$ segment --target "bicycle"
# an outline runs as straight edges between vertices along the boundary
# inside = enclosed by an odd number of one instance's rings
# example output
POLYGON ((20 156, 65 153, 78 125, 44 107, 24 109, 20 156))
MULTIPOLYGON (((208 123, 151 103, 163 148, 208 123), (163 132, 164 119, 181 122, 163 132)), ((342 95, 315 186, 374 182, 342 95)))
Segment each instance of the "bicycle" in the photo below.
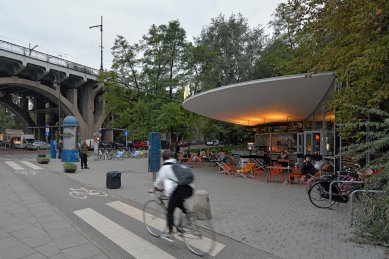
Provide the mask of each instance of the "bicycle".
MULTIPOLYGON (((347 203, 349 200, 349 196, 354 190, 358 190, 363 188, 364 184, 352 177, 352 176, 349 172, 343 179, 333 175, 323 176, 318 180, 309 188, 308 193, 309 199, 311 203, 315 206, 319 208, 330 208, 336 203, 347 203), (332 187, 330 183, 336 180, 336 179, 339 181, 332 184, 332 187), (329 202, 330 198, 330 185, 331 187, 331 202, 329 202), (348 181, 348 183, 343 183, 340 181, 348 181)), ((355 198, 359 200, 359 196, 355 198)))
MULTIPOLYGON (((215 246, 215 233, 209 221, 199 213, 187 210, 185 215, 180 209, 177 217, 175 215, 175 222, 179 222, 175 226, 177 233, 174 238, 178 238, 181 237, 187 248, 193 253, 200 256, 206 255, 211 253, 215 246)), ((143 221, 148 232, 155 237, 159 237, 167 231, 166 217, 167 213, 167 202, 169 198, 163 195, 161 191, 157 191, 154 195, 154 193, 150 194, 153 198, 145 203, 143 207, 143 221)))
POLYGON ((323 177, 325 178, 333 174, 333 170, 335 167, 334 163, 332 160, 335 158, 331 157, 327 157, 324 159, 326 159, 325 163, 321 165, 319 170, 318 170, 313 174, 306 174, 305 177, 307 179, 305 185, 305 190, 308 192, 309 189, 318 181, 323 177))

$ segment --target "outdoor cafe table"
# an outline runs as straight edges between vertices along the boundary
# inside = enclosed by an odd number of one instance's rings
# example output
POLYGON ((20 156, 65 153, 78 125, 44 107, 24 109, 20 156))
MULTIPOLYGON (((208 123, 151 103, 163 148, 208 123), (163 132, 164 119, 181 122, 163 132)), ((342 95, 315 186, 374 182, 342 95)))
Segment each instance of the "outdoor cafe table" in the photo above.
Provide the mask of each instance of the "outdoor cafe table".
MULTIPOLYGON (((268 172, 268 180, 270 176, 270 170, 275 169, 280 169, 283 174, 286 174, 287 178, 285 179, 288 179, 289 175, 291 172, 292 167, 288 166, 287 167, 277 166, 268 166, 265 168, 269 169, 268 172)), ((284 182, 288 182, 286 181, 288 180, 284 181, 284 182)))

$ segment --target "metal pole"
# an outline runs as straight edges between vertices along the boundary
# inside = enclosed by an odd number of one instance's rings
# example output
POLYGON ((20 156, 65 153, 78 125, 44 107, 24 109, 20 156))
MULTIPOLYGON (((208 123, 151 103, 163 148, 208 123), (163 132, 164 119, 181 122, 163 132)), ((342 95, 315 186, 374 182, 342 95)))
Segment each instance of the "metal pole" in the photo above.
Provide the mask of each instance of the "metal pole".
MULTIPOLYGON (((331 181, 330 185, 329 186, 329 205, 330 203, 329 209, 331 209, 332 203, 332 187, 334 183, 350 183, 361 184, 365 182, 361 181, 356 181, 352 180, 350 181, 334 180, 336 181, 331 181)), ((338 194, 341 195, 342 195, 342 193, 338 194)))
POLYGON ((101 52, 101 58, 100 73, 103 71, 103 16, 101 16, 101 23, 100 25, 90 26, 89 29, 97 27, 100 27, 101 37, 101 46, 100 44, 101 52))
POLYGON ((58 91, 58 98, 59 102, 58 113, 59 113, 58 116, 58 136, 60 140, 61 134, 61 124, 60 126, 61 120, 60 122, 61 116, 61 100, 60 83, 59 85, 57 81, 58 91))
POLYGON ((100 27, 101 37, 101 62, 100 70, 102 73, 103 69, 103 16, 101 16, 101 25, 100 27))
POLYGON ((333 171, 334 175, 336 173, 337 163, 338 163, 337 158, 337 152, 336 145, 337 147, 336 140, 336 126, 335 115, 335 111, 334 109, 334 113, 333 130, 333 151, 334 163, 334 167, 333 171))
POLYGON ((350 224, 354 223, 353 222, 353 198, 355 194, 359 192, 376 193, 384 193, 384 191, 382 190, 370 190, 362 189, 360 190, 355 190, 351 193, 350 198, 349 212, 350 218, 350 224))
POLYGON ((368 112, 368 116, 367 131, 367 137, 366 135, 367 143, 368 147, 366 156, 365 160, 366 158, 366 166, 369 166, 370 164, 370 112, 368 112))

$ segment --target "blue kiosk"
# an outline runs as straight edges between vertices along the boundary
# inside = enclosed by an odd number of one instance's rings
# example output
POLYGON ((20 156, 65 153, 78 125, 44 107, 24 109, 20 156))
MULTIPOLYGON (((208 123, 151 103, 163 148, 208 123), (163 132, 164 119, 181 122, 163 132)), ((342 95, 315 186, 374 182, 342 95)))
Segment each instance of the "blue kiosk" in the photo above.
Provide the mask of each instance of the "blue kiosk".
POLYGON ((64 162, 78 162, 79 160, 79 150, 77 146, 77 130, 79 126, 79 122, 77 120, 74 116, 68 116, 64 118, 62 127, 63 129, 63 139, 62 160, 64 162))

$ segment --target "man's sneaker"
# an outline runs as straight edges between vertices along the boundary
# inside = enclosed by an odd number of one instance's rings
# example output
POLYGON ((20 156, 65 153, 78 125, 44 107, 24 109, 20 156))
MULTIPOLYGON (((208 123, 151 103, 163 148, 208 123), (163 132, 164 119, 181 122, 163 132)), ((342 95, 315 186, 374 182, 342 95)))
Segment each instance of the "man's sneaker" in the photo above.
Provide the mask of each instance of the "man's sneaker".
POLYGON ((85 169, 89 169, 89 167, 85 167, 85 169))
POLYGON ((163 239, 164 239, 170 242, 174 242, 173 236, 171 234, 167 233, 163 233, 160 237, 163 239))

